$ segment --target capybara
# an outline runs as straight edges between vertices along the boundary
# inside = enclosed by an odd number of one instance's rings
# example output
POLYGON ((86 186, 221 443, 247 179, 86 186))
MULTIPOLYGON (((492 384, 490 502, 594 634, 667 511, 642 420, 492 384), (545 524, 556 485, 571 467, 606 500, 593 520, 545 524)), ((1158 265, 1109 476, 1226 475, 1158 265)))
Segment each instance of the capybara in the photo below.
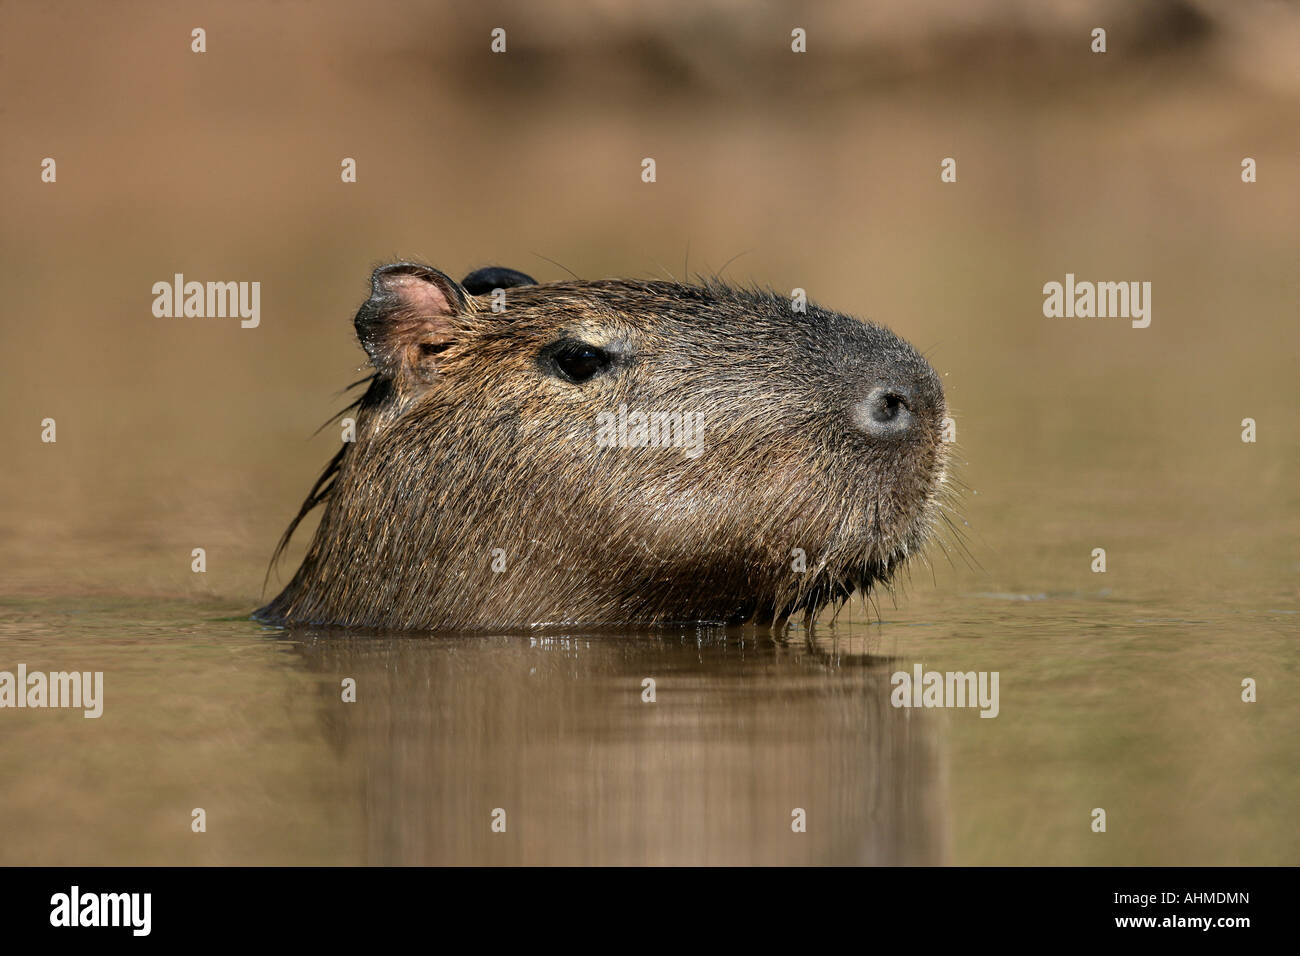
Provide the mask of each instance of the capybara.
POLYGON ((709 279, 702 284, 616 279, 538 284, 519 271, 480 269, 460 283, 425 265, 401 261, 374 270, 371 295, 355 316, 355 330, 374 370, 352 410, 356 430, 322 473, 281 542, 277 557, 300 520, 318 504, 325 508, 313 541, 288 587, 254 616, 267 623, 435 631, 704 622, 781 624, 884 582, 919 549, 941 517, 945 477, 944 392, 934 371, 915 349, 886 329, 800 300, 709 279))

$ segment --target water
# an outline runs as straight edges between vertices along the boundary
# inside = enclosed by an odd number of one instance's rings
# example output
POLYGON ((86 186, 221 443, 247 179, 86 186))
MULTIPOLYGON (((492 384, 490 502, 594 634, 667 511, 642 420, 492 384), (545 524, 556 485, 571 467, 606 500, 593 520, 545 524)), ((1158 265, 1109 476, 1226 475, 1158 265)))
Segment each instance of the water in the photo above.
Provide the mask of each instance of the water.
POLYGON ((63 601, 4 605, 0 649, 32 670, 75 667, 106 673, 104 717, 85 720, 78 711, 22 710, 3 713, 2 863, 812 863, 1282 863, 1295 861, 1294 705, 1284 698, 1295 684, 1294 609, 1171 608, 1097 594, 957 595, 937 600, 934 616, 888 610, 876 623, 846 619, 777 641, 752 629, 593 635, 419 637, 276 631, 230 615, 238 609, 205 602, 63 601), (918 663, 928 670, 998 670, 1000 714, 892 707, 890 675, 918 663), (1238 699, 1243 674, 1260 681, 1260 702, 1238 699), (1107 833, 1090 832, 1092 808, 1107 809, 1107 833), (190 832, 193 808, 206 810, 207 833, 190 832), (342 702, 344 678, 356 681, 356 703, 342 702), (795 809, 806 811, 806 833, 790 830, 795 809), (490 829, 497 808, 506 813, 506 833, 490 829), (645 679, 654 680, 655 702, 642 700, 645 679))

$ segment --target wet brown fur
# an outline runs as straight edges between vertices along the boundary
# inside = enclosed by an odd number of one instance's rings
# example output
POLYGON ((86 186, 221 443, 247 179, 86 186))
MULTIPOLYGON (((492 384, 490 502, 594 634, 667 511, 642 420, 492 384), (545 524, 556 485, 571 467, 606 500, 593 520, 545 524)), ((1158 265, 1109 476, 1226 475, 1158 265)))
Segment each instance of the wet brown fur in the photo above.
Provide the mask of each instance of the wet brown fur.
POLYGON ((596 626, 634 623, 780 621, 797 612, 809 613, 888 577, 921 546, 937 519, 946 458, 939 433, 945 405, 937 376, 913 348, 884 329, 813 305, 802 315, 775 293, 726 285, 624 280, 570 281, 507 289, 504 314, 490 312, 490 295, 472 296, 430 269, 448 314, 430 319, 428 297, 378 289, 357 317, 358 332, 378 367, 356 405, 356 442, 345 444, 312 489, 280 546, 311 508, 324 505, 323 517, 303 563, 286 589, 256 615, 267 622, 417 630, 485 630, 556 624, 596 626), (698 411, 705 415, 703 454, 691 459, 679 448, 597 447, 597 414, 624 406, 645 411, 698 411), (873 382, 903 377, 921 394, 916 432, 900 440, 877 441, 854 427, 845 409, 873 382), (549 372, 538 356, 560 337, 608 348, 620 358, 609 371, 577 385, 549 372), (808 555, 805 574, 791 569, 795 547, 808 555), (505 571, 493 571, 494 548, 504 550, 505 571))

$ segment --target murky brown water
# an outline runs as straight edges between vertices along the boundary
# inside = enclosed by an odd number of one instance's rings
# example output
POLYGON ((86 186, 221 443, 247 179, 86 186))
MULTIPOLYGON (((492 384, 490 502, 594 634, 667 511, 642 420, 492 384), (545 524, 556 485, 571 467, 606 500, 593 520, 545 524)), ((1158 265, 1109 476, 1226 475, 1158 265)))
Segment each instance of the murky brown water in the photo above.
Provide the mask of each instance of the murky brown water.
POLYGON ((681 862, 1282 863, 1295 861, 1294 708, 1284 698, 1295 688, 1295 610, 1278 594, 1254 593, 1257 603, 1173 605, 1155 589, 1135 588, 1127 593, 940 594, 874 624, 847 621, 779 644, 754 631, 436 638, 271 632, 225 614, 243 610, 215 603, 93 599, 6 603, 1 638, 6 655, 35 670, 74 667, 105 672, 105 713, 96 721, 66 711, 11 711, 4 714, 5 781, 5 863, 681 862), (1000 672, 999 717, 981 720, 975 712, 895 709, 888 675, 919 662, 927 669, 1000 672), (1239 702, 1241 676, 1260 680, 1260 704, 1239 702), (1090 833, 1090 811, 1107 808, 1108 833, 1090 833), (207 810, 208 833, 188 832, 193 807, 207 810), (807 811, 807 834, 789 830, 794 808, 807 811), (341 702, 342 679, 357 681, 357 703, 341 702), (496 808, 507 811, 507 834, 489 829, 496 808), (642 701, 644 679, 655 680, 656 702, 642 701))
POLYGON ((208 59, 161 51, 189 22, 65 21, 5 8, 5 204, 0 253, 7 307, 0 333, 6 460, 0 480, 0 669, 104 671, 104 717, 52 710, 0 710, 0 863, 572 863, 1297 863, 1300 518, 1296 309, 1300 154, 1294 92, 1216 72, 1200 54, 1151 58, 1080 80, 1090 61, 1033 67, 1047 74, 965 72, 821 84, 814 104, 780 66, 776 85, 658 88, 634 65, 576 59, 544 90, 515 75, 474 99, 470 80, 433 66, 418 42, 379 38, 338 14, 304 22, 286 8, 249 36, 216 20, 208 59), (809 289, 819 302, 884 321, 923 349, 944 376, 958 426, 964 548, 940 541, 897 591, 779 641, 762 631, 424 638, 271 631, 249 621, 271 548, 338 436, 311 436, 361 362, 349 325, 374 261, 407 254, 458 273, 491 260, 557 279, 547 255, 587 276, 681 271, 688 244, 691 270, 728 266, 729 277, 809 289), (263 282, 262 324, 153 318, 150 285, 173 276, 263 282), (1065 276, 1153 282, 1153 324, 1043 318, 1041 286, 1065 276), (999 672, 1000 715, 892 707, 890 675, 920 663, 926 670, 999 672), (356 186, 338 183, 339 157, 358 156, 356 186), (58 185, 39 183, 39 157, 58 157, 58 185), (959 182, 939 184, 938 160, 958 156, 959 182), (659 183, 639 183, 642 156, 659 158, 659 183), (1258 158, 1260 182, 1240 183, 1239 161, 1258 158), (43 418, 57 419, 58 443, 39 441, 43 418), (1258 442, 1239 441, 1244 417, 1258 421, 1258 442), (194 547, 207 549, 207 573, 190 572, 194 547), (207 833, 190 832, 194 807, 207 810, 207 833), (1258 703, 1241 702, 1244 678, 1258 682, 1258 703), (1107 549, 1107 572, 1089 570, 1096 547, 1107 549), (1097 807, 1107 810, 1107 833, 1089 829, 1097 807), (343 679, 357 681, 357 702, 340 700, 343 679), (509 107, 509 132, 483 119, 509 107), (494 809, 506 810, 507 833, 491 832, 494 809), (807 833, 791 832, 794 809, 806 811, 807 833))

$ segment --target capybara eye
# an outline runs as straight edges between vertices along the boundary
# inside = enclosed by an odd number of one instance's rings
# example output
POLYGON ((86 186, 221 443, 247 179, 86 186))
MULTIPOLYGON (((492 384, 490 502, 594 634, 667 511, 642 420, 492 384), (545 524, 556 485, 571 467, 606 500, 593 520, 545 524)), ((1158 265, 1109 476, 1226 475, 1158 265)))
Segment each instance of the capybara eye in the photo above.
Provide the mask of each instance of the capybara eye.
POLYGON ((591 378, 608 367, 611 363, 610 356, 601 348, 578 341, 566 341, 552 348, 551 357, 555 367, 562 376, 575 383, 581 383, 591 378))

